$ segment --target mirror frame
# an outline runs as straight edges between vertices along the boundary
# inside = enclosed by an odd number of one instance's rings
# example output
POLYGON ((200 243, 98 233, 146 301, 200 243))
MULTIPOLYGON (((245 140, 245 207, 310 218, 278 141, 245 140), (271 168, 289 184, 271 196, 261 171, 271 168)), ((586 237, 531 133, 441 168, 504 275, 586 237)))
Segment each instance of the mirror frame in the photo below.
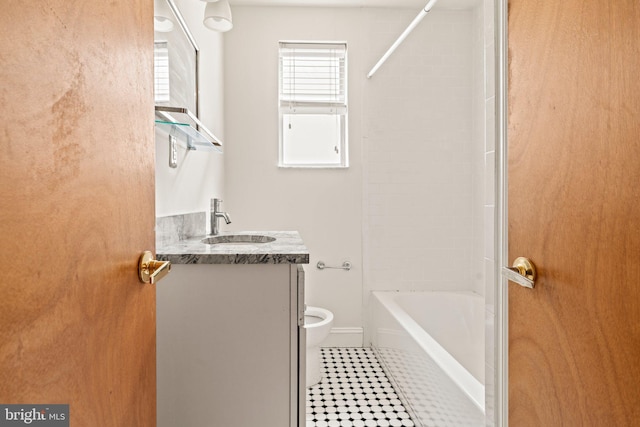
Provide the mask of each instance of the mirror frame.
MULTIPOLYGON (((188 26, 182 14, 178 8, 174 0, 159 0, 166 2, 174 16, 182 32, 193 49, 195 60, 194 68, 195 88, 195 111, 192 112, 198 120, 200 117, 199 86, 200 50, 195 39, 188 26)), ((189 107, 187 106, 178 106, 181 107, 189 107)), ((154 37, 154 43, 155 41, 155 35, 154 37)))

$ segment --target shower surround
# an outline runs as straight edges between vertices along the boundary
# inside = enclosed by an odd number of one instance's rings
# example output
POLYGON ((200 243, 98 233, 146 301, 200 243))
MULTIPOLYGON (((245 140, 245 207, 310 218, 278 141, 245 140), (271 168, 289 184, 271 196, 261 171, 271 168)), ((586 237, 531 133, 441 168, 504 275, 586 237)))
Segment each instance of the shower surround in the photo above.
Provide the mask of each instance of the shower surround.
POLYGON ((364 217, 365 297, 370 290, 473 290, 482 295, 482 197, 483 147, 474 137, 474 110, 474 94, 473 15, 471 10, 455 11, 433 10, 396 52, 390 61, 366 84, 364 108, 364 217))

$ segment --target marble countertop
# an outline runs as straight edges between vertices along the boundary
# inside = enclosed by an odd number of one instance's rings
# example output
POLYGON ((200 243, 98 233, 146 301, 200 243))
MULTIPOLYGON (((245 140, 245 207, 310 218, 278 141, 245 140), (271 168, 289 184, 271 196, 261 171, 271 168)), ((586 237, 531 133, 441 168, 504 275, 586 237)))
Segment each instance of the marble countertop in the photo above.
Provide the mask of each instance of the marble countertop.
POLYGON ((222 232, 216 236, 243 235, 261 235, 275 238, 274 242, 260 243, 245 243, 237 244, 229 243, 213 245, 202 243, 203 239, 213 236, 192 237, 168 243, 159 243, 156 250, 157 260, 170 261, 174 264, 309 264, 309 253, 298 232, 292 231, 244 231, 242 232, 222 232))

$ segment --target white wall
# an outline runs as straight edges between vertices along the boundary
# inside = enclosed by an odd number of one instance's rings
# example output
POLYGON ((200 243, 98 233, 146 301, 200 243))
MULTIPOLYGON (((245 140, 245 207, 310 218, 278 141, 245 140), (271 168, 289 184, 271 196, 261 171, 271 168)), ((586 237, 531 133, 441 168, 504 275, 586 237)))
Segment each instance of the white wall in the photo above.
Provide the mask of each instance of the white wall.
MULTIPOLYGON (((169 158, 168 137, 165 132, 156 130, 156 217, 202 211, 208 211, 211 198, 223 196, 224 180, 224 168, 223 155, 219 153, 187 150, 181 147, 178 148, 178 167, 174 169, 168 166, 169 158)), ((223 88, 223 35, 206 29, 202 24, 202 19, 205 3, 199 1, 175 0, 200 48, 200 114, 202 122, 224 142, 223 88)))
MULTIPOLYGON (((311 253, 311 263, 307 268, 307 304, 326 307, 334 312, 336 328, 362 328, 370 290, 472 290, 484 295, 483 229, 484 177, 484 86, 481 30, 474 26, 474 11, 433 10, 370 80, 365 75, 418 12, 412 9, 312 8, 287 8, 233 7, 234 29, 225 36, 225 112, 227 145, 225 153, 225 208, 234 221, 226 230, 299 229, 311 253), (350 168, 345 170, 278 169, 277 57, 279 40, 335 40, 348 42, 349 80, 349 120, 350 168), (315 265, 319 259, 336 266, 349 259, 355 267, 351 272, 333 270, 317 271, 315 265), (480 44, 480 54, 473 57, 474 40, 480 44)), ((349 340, 348 345, 359 345, 362 339, 349 340)))
POLYGON ((472 208, 473 222, 473 253, 472 258, 474 274, 472 278, 473 291, 481 295, 485 295, 485 267, 484 246, 485 230, 484 224, 486 192, 487 184, 485 166, 486 106, 485 83, 486 79, 485 60, 485 46, 484 7, 482 1, 472 11, 473 24, 472 29, 472 57, 473 61, 472 70, 472 93, 473 113, 472 140, 473 176, 472 180, 473 204, 472 208))
POLYGON ((496 282, 496 272, 500 270, 496 260, 495 232, 496 168, 496 157, 495 153, 496 139, 495 98, 495 77, 494 9, 495 5, 494 0, 482 0, 482 18, 484 25, 483 44, 485 77, 484 84, 485 122, 484 131, 485 180, 484 191, 484 217, 483 221, 484 235, 484 250, 485 302, 486 306, 485 317, 485 388, 487 425, 493 425, 495 421, 495 379, 496 375, 495 350, 495 301, 496 287, 501 281, 496 282))
MULTIPOLYGON (((298 230, 310 251, 310 263, 306 268, 307 304, 324 307, 334 311, 336 328, 362 328, 362 257, 361 253, 362 207, 362 151, 361 100, 365 61, 363 55, 366 50, 366 35, 361 31, 365 17, 361 9, 341 9, 233 7, 234 29, 225 37, 225 104, 227 147, 225 154, 226 170, 225 174, 226 196, 223 208, 231 215, 232 224, 223 228, 235 230, 298 230), (349 151, 351 166, 347 169, 278 169, 278 44, 279 40, 317 40, 344 41, 348 42, 349 100, 349 151), (352 271, 332 270, 318 271, 315 266, 320 259, 328 265, 341 265, 346 259, 354 264, 352 271)), ((358 329, 335 339, 347 345, 359 345, 363 342, 358 329)))
MULTIPOLYGON (((365 244, 368 275, 365 282, 365 290, 470 290, 475 272, 471 267, 473 252, 474 151, 472 135, 472 17, 470 11, 440 11, 434 10, 416 29, 379 72, 368 82, 366 94, 365 191, 367 205, 365 219, 365 244)), ((400 14, 391 22, 373 22, 370 30, 377 45, 389 45, 411 14, 400 14)))
MULTIPOLYGON (((366 308, 370 290, 471 290, 484 296, 483 231, 484 167, 484 75, 482 23, 473 17, 477 10, 436 10, 432 11, 371 81, 365 92, 365 179, 364 254, 365 260, 364 303, 366 308)), ((377 46, 391 43, 410 18, 410 14, 399 16, 401 24, 374 22, 370 31, 377 46)))

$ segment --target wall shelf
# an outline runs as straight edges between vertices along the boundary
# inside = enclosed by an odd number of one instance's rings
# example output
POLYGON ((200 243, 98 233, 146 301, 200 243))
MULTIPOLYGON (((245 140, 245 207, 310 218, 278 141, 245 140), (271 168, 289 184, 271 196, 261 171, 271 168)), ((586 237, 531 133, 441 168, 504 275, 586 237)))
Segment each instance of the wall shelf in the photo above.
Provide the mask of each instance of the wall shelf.
POLYGON ((200 122, 196 116, 186 108, 178 107, 161 106, 155 105, 156 118, 155 122, 157 126, 165 127, 168 132, 180 141, 184 141, 188 150, 222 151, 222 144, 220 140, 200 122))

